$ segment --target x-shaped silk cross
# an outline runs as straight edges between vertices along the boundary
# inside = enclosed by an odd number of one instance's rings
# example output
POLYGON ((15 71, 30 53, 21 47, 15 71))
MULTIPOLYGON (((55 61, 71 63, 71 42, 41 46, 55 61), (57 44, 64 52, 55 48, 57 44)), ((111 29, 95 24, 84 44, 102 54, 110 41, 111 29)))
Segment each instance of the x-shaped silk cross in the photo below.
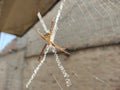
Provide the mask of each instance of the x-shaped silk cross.
POLYGON ((67 79, 65 79, 67 86, 71 86, 71 82, 69 78, 69 76, 66 72, 63 66, 62 66, 57 54, 56 49, 57 49, 63 52, 67 55, 70 55, 70 53, 69 53, 62 48, 57 45, 53 42, 54 40, 57 29, 57 25, 59 18, 61 14, 61 10, 62 11, 65 0, 64 0, 61 2, 60 9, 59 7, 58 13, 56 17, 55 22, 53 21, 52 20, 50 30, 48 30, 44 22, 40 13, 39 11, 38 16, 43 27, 46 33, 44 36, 38 29, 37 31, 42 38, 47 42, 44 46, 39 56, 38 60, 40 60, 41 57, 44 52, 44 54, 43 58, 40 63, 34 71, 34 72, 26 85, 26 87, 27 89, 30 84, 32 80, 33 80, 39 69, 42 65, 44 62, 46 58, 46 54, 47 54, 50 48, 51 48, 53 53, 55 54, 57 63, 59 63, 59 65, 58 65, 64 75, 64 77, 67 79))
POLYGON ((62 1, 64 2, 61 2, 60 9, 59 7, 58 13, 54 22, 53 20, 51 23, 50 30, 48 30, 46 25, 43 19, 42 18, 42 17, 39 11, 38 16, 38 17, 43 27, 45 32, 47 33, 44 35, 42 33, 41 34, 39 30, 37 31, 42 38, 46 41, 47 41, 47 42, 44 46, 39 56, 38 61, 39 61, 42 55, 43 54, 46 47, 48 44, 50 46, 51 45, 57 49, 63 52, 68 56, 71 54, 69 53, 62 48, 55 44, 54 41, 55 36, 57 31, 57 24, 61 14, 61 10, 62 11, 65 0, 62 1))
MULTIPOLYGON (((56 30, 54 29, 55 23, 56 22, 52 21, 51 24, 49 32, 44 22, 40 13, 38 13, 38 16, 41 22, 46 33, 46 34, 43 35, 40 31, 37 30, 38 34, 47 42, 44 46, 39 56, 38 61, 40 61, 41 56, 42 56, 47 45, 50 46, 51 45, 57 49, 63 52, 68 56, 71 54, 69 53, 62 48, 60 47, 56 44, 54 42, 55 33, 53 33, 53 29, 56 30)), ((55 31, 54 30, 54 32, 55 32, 55 31)))

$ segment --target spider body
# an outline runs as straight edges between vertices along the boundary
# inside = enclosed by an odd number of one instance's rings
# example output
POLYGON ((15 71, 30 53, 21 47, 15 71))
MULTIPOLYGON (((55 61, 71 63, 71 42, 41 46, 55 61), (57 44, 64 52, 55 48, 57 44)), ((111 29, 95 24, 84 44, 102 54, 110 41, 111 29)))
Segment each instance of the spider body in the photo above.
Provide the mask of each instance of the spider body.
POLYGON ((65 55, 69 56, 70 54, 70 53, 64 50, 64 49, 60 47, 52 41, 51 42, 51 38, 53 31, 52 33, 54 25, 54 21, 51 22, 50 32, 47 33, 43 35, 40 31, 37 31, 40 36, 46 41, 46 43, 43 48, 39 56, 38 61, 40 61, 41 56, 42 56, 47 45, 51 45, 60 51, 63 51, 61 52, 65 53, 65 55))
POLYGON ((51 35, 50 33, 45 33, 47 34, 44 34, 45 39, 48 41, 47 44, 50 45, 50 41, 51 35))

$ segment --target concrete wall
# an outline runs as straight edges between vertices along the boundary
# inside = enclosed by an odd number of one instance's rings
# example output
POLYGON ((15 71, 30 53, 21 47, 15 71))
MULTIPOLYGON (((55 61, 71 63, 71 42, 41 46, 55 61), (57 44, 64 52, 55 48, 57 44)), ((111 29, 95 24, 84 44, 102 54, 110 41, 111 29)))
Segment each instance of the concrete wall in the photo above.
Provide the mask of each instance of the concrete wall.
MULTIPOLYGON (((79 0, 67 0, 60 20, 58 24, 59 29, 56 36, 55 42, 62 47, 66 48, 70 51, 71 55, 70 57, 66 57, 64 54, 60 53, 59 54, 60 59, 67 72, 69 73, 72 84, 71 88, 66 87, 64 79, 62 74, 58 67, 54 56, 51 52, 47 55, 47 59, 37 74, 35 78, 28 89, 24 88, 27 82, 31 76, 35 68, 39 63, 37 60, 39 54, 45 42, 38 35, 35 30, 40 29, 43 33, 43 28, 39 22, 33 27, 32 27, 28 33, 21 38, 17 38, 17 42, 13 52, 9 52, 5 54, 0 56, 0 90, 61 90, 58 84, 59 83, 64 90, 120 90, 120 62, 119 57, 120 59, 120 48, 119 44, 120 38, 120 21, 120 12, 119 10, 120 6, 120 2, 111 1, 112 5, 108 0, 103 1, 95 0, 85 0, 82 2, 79 0), (99 11, 94 11, 97 9, 99 11)), ((56 14, 60 4, 59 2, 44 18, 45 21, 48 27, 50 26, 50 22, 56 14)))

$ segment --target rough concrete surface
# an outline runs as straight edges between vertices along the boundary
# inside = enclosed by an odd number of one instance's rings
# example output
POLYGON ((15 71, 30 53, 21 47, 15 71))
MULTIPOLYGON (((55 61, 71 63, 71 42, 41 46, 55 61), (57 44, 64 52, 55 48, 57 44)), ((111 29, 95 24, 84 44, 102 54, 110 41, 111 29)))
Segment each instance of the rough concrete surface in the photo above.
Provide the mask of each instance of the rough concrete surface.
MULTIPOLYGON (((28 89, 25 88, 26 83, 30 78, 34 70, 39 63, 36 59, 37 59, 40 52, 45 42, 38 35, 35 30, 39 28, 42 33, 44 33, 43 29, 40 22, 36 23, 34 27, 32 27, 28 33, 21 38, 18 37, 14 52, 10 52, 1 56, 0 57, 0 90, 61 90, 60 86, 65 90, 120 90, 120 45, 120 17, 120 2, 117 0, 111 0, 112 3, 109 2, 110 0, 66 0, 66 1, 62 15, 58 24, 58 30, 55 41, 57 44, 64 48, 69 48, 71 54, 70 57, 66 57, 63 53, 58 53, 62 63, 65 68, 65 70, 69 73, 72 84, 71 88, 66 87, 64 78, 56 63, 54 55, 50 52, 47 56, 47 59, 43 65, 40 69, 35 78, 30 85, 28 89), (86 8, 87 5, 87 10, 86 8)), ((44 18, 45 21, 48 27, 50 26, 50 23, 57 13, 60 3, 58 3, 44 18)))
POLYGON ((24 53, 23 51, 19 51, 21 52, 10 54, 8 55, 0 58, 0 90, 22 90, 22 80, 23 76, 22 72, 23 74, 24 62, 23 64, 24 58, 24 53))
MULTIPOLYGON (((37 74, 35 78, 32 82, 29 88, 30 89, 27 89, 24 87, 24 90, 32 90, 35 88, 35 90, 61 90, 59 86, 54 78, 54 75, 63 89, 64 90, 119 90, 120 88, 120 69, 119 71, 120 65, 120 59, 119 61, 120 55, 120 47, 118 46, 112 46, 108 47, 104 47, 91 49, 86 50, 82 50, 77 52, 72 53, 70 57, 68 58, 63 55, 61 55, 59 54, 61 61, 67 72, 69 73, 71 81, 73 85, 70 88, 66 87, 65 82, 63 76, 61 72, 58 68, 54 55, 48 55, 46 62, 43 65, 37 74)), ((38 64, 36 60, 36 58, 31 58, 26 60, 26 66, 24 70, 24 79, 23 77, 24 86, 26 85, 26 83, 30 77, 30 76, 33 72, 33 70, 38 64)))
MULTIPOLYGON (((120 42, 120 9, 117 9, 120 8, 120 4, 119 3, 115 3, 115 1, 112 1, 112 3, 114 3, 116 7, 118 7, 119 8, 116 8, 110 4, 107 0, 104 0, 104 4, 102 1, 102 0, 79 0, 67 0, 65 4, 64 9, 62 13, 61 18, 58 24, 58 30, 55 41, 57 44, 65 48, 71 49, 73 50, 79 48, 83 48, 88 47, 101 45, 120 42), (82 1, 84 2, 81 2, 82 1), (105 6, 106 5, 108 6, 105 6)), ((35 30, 39 29, 42 33, 43 32, 43 28, 39 21, 33 28, 32 27, 29 33, 28 31, 29 40, 27 41, 31 44, 28 44, 27 49, 27 56, 35 55, 39 53, 39 52, 38 48, 42 46, 43 42, 43 41, 38 35, 35 30), (30 48, 34 47, 34 49, 32 49, 30 48), (36 36, 36 37, 33 36, 37 35, 36 36)), ((44 17, 44 19, 49 29, 51 20, 56 16, 60 3, 59 3, 44 17)))

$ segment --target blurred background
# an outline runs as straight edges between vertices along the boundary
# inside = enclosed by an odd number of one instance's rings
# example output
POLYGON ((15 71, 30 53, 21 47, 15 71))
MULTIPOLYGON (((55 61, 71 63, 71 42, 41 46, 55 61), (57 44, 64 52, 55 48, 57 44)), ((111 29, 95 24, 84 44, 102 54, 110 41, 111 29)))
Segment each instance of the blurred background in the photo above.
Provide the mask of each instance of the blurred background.
POLYGON ((120 30, 120 0, 66 0, 60 19, 58 23, 58 30, 57 34, 55 38, 55 43, 62 47, 66 49, 71 53, 70 57, 67 57, 62 53, 58 51, 60 60, 65 68, 65 70, 69 73, 72 84, 72 86, 68 88, 66 85, 63 75, 59 69, 55 60, 54 55, 50 51, 45 62, 30 85, 28 89, 25 86, 28 81, 32 75, 33 71, 39 63, 37 60, 38 56, 44 45, 45 41, 40 38, 36 30, 40 29, 39 30, 44 33, 43 28, 41 24, 38 20, 37 13, 40 11, 46 24, 49 29, 51 21, 55 17, 59 8, 61 0, 4 0, 0 0, 0 90, 61 90, 60 86, 65 90, 120 90, 120 30))

